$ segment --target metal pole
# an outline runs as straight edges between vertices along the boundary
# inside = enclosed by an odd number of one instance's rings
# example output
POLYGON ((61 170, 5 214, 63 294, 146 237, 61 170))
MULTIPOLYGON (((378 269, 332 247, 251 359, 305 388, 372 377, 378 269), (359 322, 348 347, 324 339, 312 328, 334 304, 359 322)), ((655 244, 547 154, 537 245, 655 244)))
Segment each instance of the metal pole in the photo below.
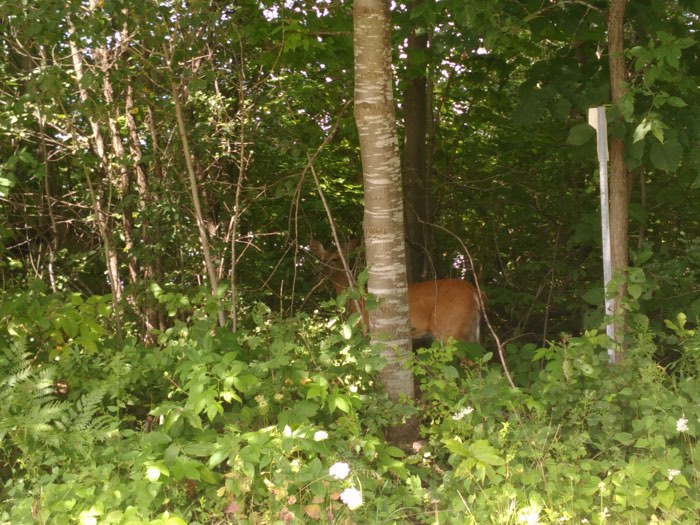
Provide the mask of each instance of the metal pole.
MULTIPOLYGON (((609 215, 608 174, 608 148, 606 115, 604 107, 589 108, 588 120, 590 125, 596 129, 597 135, 597 154, 599 163, 601 208, 602 249, 605 299, 605 312, 609 322, 606 327, 606 332, 612 341, 616 342, 615 331, 615 326, 612 320, 614 299, 608 295, 608 286, 612 277, 611 250, 609 215)), ((616 363, 616 352, 614 348, 608 348, 609 363, 616 363)))

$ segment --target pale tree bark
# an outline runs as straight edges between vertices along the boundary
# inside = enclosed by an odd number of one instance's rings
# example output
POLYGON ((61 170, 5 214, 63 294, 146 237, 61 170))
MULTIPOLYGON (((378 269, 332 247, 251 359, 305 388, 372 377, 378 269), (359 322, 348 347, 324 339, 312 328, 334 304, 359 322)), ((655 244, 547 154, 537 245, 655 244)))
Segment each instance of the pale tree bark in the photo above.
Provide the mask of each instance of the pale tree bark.
MULTIPOLYGON (((114 98, 114 88, 110 78, 112 64, 116 63, 117 55, 120 51, 119 47, 112 51, 105 47, 94 50, 97 65, 102 72, 103 80, 103 94, 106 105, 114 114, 107 113, 105 118, 111 139, 112 154, 116 160, 114 170, 117 176, 115 182, 122 200, 129 196, 130 182, 129 170, 124 162, 125 156, 125 150, 117 120, 120 116, 114 98)), ((140 273, 137 259, 134 254, 133 227, 130 209, 124 209, 121 214, 122 230, 121 232, 124 240, 124 252, 126 259, 129 278, 132 284, 138 282, 140 273)), ((127 300, 133 307, 137 306, 134 298, 127 296, 127 300)), ((122 32, 122 38, 128 38, 126 34, 122 32)))
MULTIPOLYGON (((612 270, 614 274, 625 270, 628 265, 629 206, 631 197, 631 178, 624 164, 624 141, 619 138, 612 138, 610 144, 610 229, 612 270)), ((616 105, 627 92, 627 73, 624 52, 624 23, 627 0, 611 0, 608 17, 608 44, 612 98, 612 103, 616 105)), ((626 314, 620 307, 626 292, 626 285, 619 289, 615 302, 614 311, 619 316, 616 328, 617 337, 621 342, 625 332, 626 314)), ((622 359, 623 351, 616 353, 616 360, 622 359)))
MULTIPOLYGON (((380 345, 388 364, 382 372, 382 379, 391 398, 397 400, 414 398, 414 385, 411 371, 403 366, 411 355, 411 346, 403 232, 403 209, 400 164, 392 88, 390 12, 388 0, 356 0, 353 7, 355 62, 355 117, 359 133, 364 183, 365 212, 364 217, 364 235, 369 272, 368 291, 379 299, 379 307, 369 312, 370 335, 374 344, 380 345)), ((390 439, 397 441, 409 441, 416 431, 411 422, 389 430, 390 439)))
MULTIPOLYGON (((427 84, 424 64, 420 63, 421 72, 414 71, 417 54, 425 53, 427 49, 427 32, 417 32, 414 27, 409 34, 406 51, 407 57, 407 76, 403 102, 404 118, 403 179, 405 214, 407 273, 409 282, 416 282, 436 277, 430 274, 429 256, 432 251, 431 232, 429 227, 430 197, 429 174, 426 169, 427 101, 427 84)), ((421 4, 424 0, 414 0, 413 8, 421 4)))
MULTIPOLYGON (((148 208, 152 201, 147 174, 143 164, 143 156, 141 146, 142 141, 134 115, 134 96, 132 83, 129 82, 126 89, 125 100, 125 119, 130 157, 133 163, 138 197, 138 209, 141 216, 141 243, 152 252, 152 236, 150 230, 150 224, 147 218, 148 208)), ((162 326, 158 311, 153 305, 149 304, 148 298, 143 298, 144 340, 149 344, 154 344, 156 340, 153 331, 162 326)), ((153 281, 157 279, 155 257, 146 257, 141 267, 142 271, 142 277, 148 281, 153 281)), ((157 157, 154 149, 154 154, 157 157)))
MULTIPOLYGON (((155 112, 152 101, 146 97, 145 104, 147 113, 145 120, 151 142, 151 148, 153 159, 149 166, 149 170, 152 176, 150 180, 155 180, 156 187, 162 184, 163 178, 163 172, 161 160, 161 151, 155 112)), ((157 247, 154 246, 153 280, 161 283, 163 272, 161 257, 157 253, 157 247)), ((162 309, 157 308, 157 316, 158 328, 162 331, 166 329, 166 318, 162 309)), ((154 238, 158 238, 158 231, 153 231, 149 224, 148 230, 154 238)), ((184 182, 179 170, 176 170, 176 175, 180 182, 184 182)), ((150 80, 147 87, 152 88, 150 80)), ((147 180, 145 177, 143 180, 147 186, 147 180)), ((156 90, 150 89, 151 93, 156 90)), ((150 197, 150 193, 146 197, 150 197)))
MULTIPOLYGON (((40 149, 44 175, 44 196, 46 203, 46 208, 50 223, 51 238, 49 245, 49 258, 48 269, 50 286, 53 292, 57 292, 57 287, 55 277, 55 270, 54 266, 59 245, 59 235, 57 223, 53 208, 53 198, 51 184, 52 175, 51 164, 47 142, 47 138, 45 130, 45 118, 40 108, 37 111, 37 117, 40 129, 40 149)), ((47 55, 43 46, 39 46, 39 51, 42 67, 46 67, 48 63, 47 55)), ((37 98, 37 108, 42 107, 37 98)))
POLYGON ((230 316, 233 332, 237 331, 237 299, 237 275, 236 275, 238 256, 236 243, 240 225, 241 213, 241 198, 250 155, 246 148, 246 141, 249 140, 247 127, 249 106, 246 94, 245 55, 243 47, 244 42, 240 41, 240 62, 238 70, 238 101, 240 126, 239 131, 238 156, 238 166, 239 170, 234 201, 234 207, 231 222, 230 234, 231 240, 231 270, 230 274, 231 294, 231 305, 230 316))
MULTIPOLYGON (((110 233, 109 214, 103 208, 101 196, 95 189, 90 174, 86 171, 86 179, 96 223, 102 240, 108 279, 112 294, 113 315, 118 341, 122 339, 120 304, 123 293, 123 285, 120 278, 117 251, 112 241, 110 233)), ((107 156, 104 138, 98 120, 92 115, 87 115, 92 130, 91 145, 100 162, 100 166, 110 185, 115 176, 107 156)), ((80 51, 75 42, 75 38, 69 38, 69 42, 74 73, 79 95, 82 102, 86 102, 90 99, 84 84, 83 59, 80 51)), ((68 21, 68 30, 71 35, 75 33, 75 29, 71 21, 68 21)), ((95 4, 91 1, 89 8, 93 9, 95 4)))
MULTIPOLYGON (((199 196, 199 191, 193 158, 189 146, 189 142, 180 95, 180 88, 171 78, 170 85, 175 110, 178 132, 182 145, 184 158, 188 176, 193 207, 204 263, 210 283, 210 288, 214 297, 218 299, 218 291, 219 283, 215 264, 211 252, 205 219, 199 196)), ((224 327, 226 323, 225 312, 219 305, 217 312, 219 326, 224 327)), ((170 51, 164 46, 166 60, 170 65, 170 51)))

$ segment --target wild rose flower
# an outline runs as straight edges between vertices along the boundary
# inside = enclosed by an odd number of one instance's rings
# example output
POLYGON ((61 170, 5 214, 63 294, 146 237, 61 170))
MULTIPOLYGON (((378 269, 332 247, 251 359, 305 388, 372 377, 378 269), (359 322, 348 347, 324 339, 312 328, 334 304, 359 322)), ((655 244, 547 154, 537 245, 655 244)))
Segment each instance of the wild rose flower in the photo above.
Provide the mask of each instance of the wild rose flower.
POLYGON ((313 439, 316 441, 322 441, 328 438, 329 437, 327 432, 322 430, 315 432, 313 439))

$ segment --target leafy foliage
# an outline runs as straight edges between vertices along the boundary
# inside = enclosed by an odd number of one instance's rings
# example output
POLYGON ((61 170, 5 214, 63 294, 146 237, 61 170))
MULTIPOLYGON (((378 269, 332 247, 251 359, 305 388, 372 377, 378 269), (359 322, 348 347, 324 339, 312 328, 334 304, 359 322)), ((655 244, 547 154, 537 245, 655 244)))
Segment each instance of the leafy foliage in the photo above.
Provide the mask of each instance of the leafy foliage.
POLYGON ((342 238, 360 236, 363 192, 352 107, 351 5, 344 1, 248 2, 36 1, 0 3, 0 475, 0 523, 443 523, 696 523, 698 510, 698 337, 700 258, 697 204, 700 187, 697 13, 695 0, 629 3, 625 28, 630 95, 608 110, 612 136, 623 138, 633 185, 628 307, 632 322, 627 362, 613 369, 606 364, 600 273, 597 166, 587 108, 609 103, 606 2, 466 2, 462 0, 397 4, 393 12, 397 89, 425 69, 429 83, 432 221, 440 226, 432 259, 435 276, 465 275, 462 240, 472 252, 488 301, 488 317, 505 344, 517 389, 506 386, 491 355, 448 346, 420 349, 412 366, 422 393, 415 407, 393 406, 376 384, 381 361, 337 311, 324 305, 305 242, 330 235, 323 194, 342 238), (177 131, 172 86, 181 98, 185 128, 221 294, 211 297, 186 172, 183 138, 177 131), (387 423, 419 414, 423 440, 405 451, 389 444, 382 434, 387 423), (401 57, 408 30, 429 35, 430 47, 406 64, 401 57), (236 333, 214 326, 214 313, 223 306, 238 313, 236 333), (121 302, 109 294, 123 285, 121 302), (82 80, 72 59, 82 59, 82 80), (104 273, 114 263, 117 279, 104 273))
POLYGON ((4 335, 2 370, 2 458, 4 511, 0 519, 13 523, 32 523, 37 514, 45 520, 120 523, 272 522, 293 519, 306 523, 386 520, 423 523, 486 523, 575 521, 633 523, 655 516, 659 523, 694 523, 698 500, 696 435, 700 424, 697 332, 677 318, 661 336, 679 355, 665 370, 652 357, 658 351, 651 331, 640 329, 623 366, 609 367, 605 347, 608 338, 593 331, 523 355, 509 354, 510 363, 535 358, 527 386, 511 389, 488 353, 466 369, 460 362, 461 348, 437 345, 421 350, 414 365, 420 383, 421 397, 414 409, 393 405, 375 384, 382 362, 358 333, 334 316, 279 318, 261 304, 251 310, 248 327, 235 334, 219 330, 206 304, 188 304, 194 311, 188 322, 179 321, 160 336, 157 358, 138 359, 145 349, 132 346, 117 354, 100 342, 96 358, 89 353, 80 373, 72 361, 73 375, 61 387, 54 378, 64 365, 40 365, 47 349, 30 356, 23 338, 4 335), (416 413, 420 415, 422 440, 407 450, 386 443, 381 429, 390 421, 416 413), (129 363, 128 375, 103 374, 129 363))
POLYGON ((34 367, 26 350, 26 344, 21 340, 16 340, 8 347, 3 348, 2 370, 3 379, 0 384, 2 396, 5 401, 2 406, 2 425, 0 429, 0 437, 13 443, 22 453, 27 454, 38 445, 59 446, 60 431, 69 417, 68 405, 55 399, 52 369, 34 367))

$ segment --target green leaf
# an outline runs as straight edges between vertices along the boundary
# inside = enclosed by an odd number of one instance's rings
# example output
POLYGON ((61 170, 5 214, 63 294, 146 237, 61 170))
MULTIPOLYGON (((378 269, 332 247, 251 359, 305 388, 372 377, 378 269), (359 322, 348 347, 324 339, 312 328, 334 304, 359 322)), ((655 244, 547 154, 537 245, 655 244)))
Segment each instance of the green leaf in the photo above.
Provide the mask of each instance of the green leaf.
POLYGON ((679 474, 673 478, 673 483, 682 486, 682 487, 691 488, 689 483, 685 476, 683 474, 679 474))
POLYGON ((670 139, 664 144, 655 141, 651 146, 650 156, 652 163, 656 169, 658 169, 669 172, 675 171, 679 164, 683 153, 683 149, 679 142, 675 139, 670 139))
POLYGON ((632 91, 629 91, 618 101, 617 105, 623 117, 626 121, 630 121, 634 114, 634 95, 632 91))
POLYGON ((675 494, 672 488, 665 490, 657 490, 657 496, 662 507, 664 507, 667 509, 671 509, 673 505, 675 498, 675 494))
POLYGON ((79 332, 79 328, 72 314, 71 314, 61 316, 58 320, 58 324, 60 328, 62 328, 68 337, 73 338, 77 336, 79 332))
POLYGON ((402 461, 395 459, 381 453, 378 459, 378 464, 392 472, 400 478, 405 480, 410 474, 404 463, 402 461))
POLYGON ((454 438, 449 439, 443 440, 443 442, 449 451, 459 456, 464 457, 471 457, 470 449, 459 440, 454 438))
POLYGON ((681 49, 675 45, 666 45, 658 51, 663 51, 663 55, 666 62, 670 66, 675 69, 678 69, 680 64, 681 49))
POLYGON ((635 299, 639 299, 639 297, 641 297, 643 290, 642 286, 639 285, 634 283, 630 283, 628 286, 628 290, 631 297, 635 299))
POLYGON ((666 101, 666 103, 674 107, 681 108, 687 106, 686 102, 680 98, 675 96, 670 96, 666 101))
POLYGON ((340 410, 345 413, 349 413, 351 409, 351 404, 346 396, 341 395, 337 394, 331 394, 328 398, 328 403, 331 414, 336 408, 340 410))
POLYGON ((252 387, 260 383, 260 380, 255 376, 251 374, 247 373, 243 373, 233 378, 232 382, 236 389, 243 393, 245 393, 252 387))
POLYGON ((653 58, 651 54, 648 49, 642 46, 635 46, 629 51, 631 55, 637 59, 634 62, 634 68, 636 72, 644 68, 653 58))
POLYGON ((201 478, 200 479, 206 483, 212 484, 216 484, 218 481, 216 477, 210 469, 200 465, 199 469, 201 478))
POLYGON ((653 119, 651 122, 651 129, 652 133, 660 143, 664 143, 665 138, 664 134, 664 130, 669 128, 663 122, 657 119, 653 119))
POLYGON ((599 305, 603 303, 605 298, 604 295, 604 291, 602 287, 596 287, 588 290, 582 297, 587 304, 594 305, 599 305))
POLYGON ((645 141, 640 140, 634 142, 627 147, 626 150, 627 155, 637 161, 640 161, 643 157, 645 149, 645 141))
POLYGON ((569 144, 576 146, 580 146, 586 143, 594 137, 596 132, 594 128, 587 123, 581 123, 576 125, 569 130, 569 134, 566 141, 569 144))
POLYGON ((637 283, 642 283, 646 281, 646 276, 643 269, 639 268, 631 268, 629 272, 629 281, 637 283))
POLYGON ((384 452, 390 456, 396 458, 401 458, 405 457, 405 452, 401 449, 395 446, 388 446, 383 449, 383 453, 384 452))
POLYGON ((646 118, 639 124, 638 124, 633 133, 633 140, 635 144, 643 140, 647 134, 651 129, 651 122, 646 118))
POLYGON ((318 404, 308 401, 299 401, 294 404, 292 409, 295 413, 295 414, 304 418, 310 418, 314 416, 317 412, 319 408, 318 404))
POLYGON ((187 522, 181 518, 176 516, 171 516, 166 511, 161 519, 154 520, 150 522, 149 521, 150 525, 187 525, 187 522))
POLYGON ((634 261, 636 265, 641 265, 647 262, 653 255, 653 251, 649 245, 643 245, 640 250, 636 252, 634 261))
POLYGON ((95 338, 90 335, 80 335, 75 341, 80 344, 86 351, 89 354, 93 354, 97 353, 98 349, 95 338))
POLYGON ((475 459, 484 464, 494 466, 502 465, 506 462, 498 455, 498 451, 485 440, 478 440, 469 446, 469 450, 471 454, 475 459))
POLYGON ((215 467, 228 458, 229 452, 230 451, 223 447, 216 450, 211 456, 208 462, 208 466, 212 468, 215 467))
POLYGON ((631 445, 634 441, 634 437, 632 434, 625 432, 619 432, 614 435, 614 439, 624 445, 631 445))

